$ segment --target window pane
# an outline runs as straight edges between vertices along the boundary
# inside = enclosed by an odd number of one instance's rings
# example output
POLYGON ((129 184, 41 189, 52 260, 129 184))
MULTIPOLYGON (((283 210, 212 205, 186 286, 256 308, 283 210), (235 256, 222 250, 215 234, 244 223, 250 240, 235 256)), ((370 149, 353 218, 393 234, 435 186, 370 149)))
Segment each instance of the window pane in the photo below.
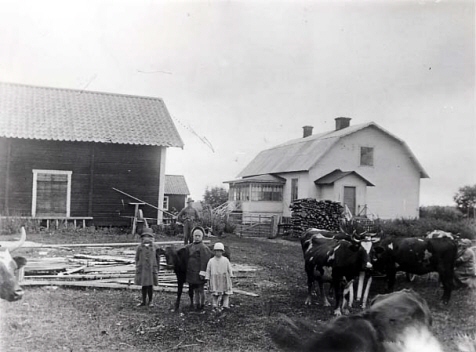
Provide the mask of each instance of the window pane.
POLYGON ((365 166, 373 166, 373 149, 375 148, 369 147, 361 147, 361 156, 360 165, 365 166))

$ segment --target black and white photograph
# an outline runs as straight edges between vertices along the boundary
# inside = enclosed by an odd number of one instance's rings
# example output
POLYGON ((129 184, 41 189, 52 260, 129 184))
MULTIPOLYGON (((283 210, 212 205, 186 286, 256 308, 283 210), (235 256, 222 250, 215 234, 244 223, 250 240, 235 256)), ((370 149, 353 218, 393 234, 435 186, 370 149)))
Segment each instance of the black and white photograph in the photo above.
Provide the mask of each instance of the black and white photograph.
POLYGON ((0 352, 98 351, 227 352, 240 351, 363 352, 476 352, 476 3, 472 0, 179 0, 0 0, 0 352))

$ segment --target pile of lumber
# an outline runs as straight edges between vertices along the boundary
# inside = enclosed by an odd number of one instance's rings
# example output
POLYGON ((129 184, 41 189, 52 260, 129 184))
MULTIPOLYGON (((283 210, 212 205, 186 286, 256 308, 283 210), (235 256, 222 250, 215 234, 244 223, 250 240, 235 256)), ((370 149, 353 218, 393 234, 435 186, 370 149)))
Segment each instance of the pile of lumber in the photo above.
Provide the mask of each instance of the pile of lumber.
POLYGON ((291 219, 291 227, 293 236, 298 237, 309 228, 314 228, 323 229, 331 231, 338 231, 341 222, 343 218, 343 207, 340 203, 331 201, 329 200, 321 201, 311 198, 299 199, 293 202, 290 206, 292 212, 291 219))
MULTIPOLYGON (((96 255, 80 253, 66 256, 56 257, 30 258, 26 265, 21 286, 52 286, 85 287, 116 289, 140 289, 140 286, 134 285, 135 267, 135 251, 131 250, 116 251, 111 255, 96 255)), ((158 286, 154 287, 155 291, 177 292, 177 281, 173 270, 167 269, 164 257, 162 255, 159 265, 158 286)), ((259 269, 255 267, 231 263, 237 277, 248 277, 250 273, 259 269)), ((250 292, 234 290, 238 293, 253 296, 259 296, 250 292)))

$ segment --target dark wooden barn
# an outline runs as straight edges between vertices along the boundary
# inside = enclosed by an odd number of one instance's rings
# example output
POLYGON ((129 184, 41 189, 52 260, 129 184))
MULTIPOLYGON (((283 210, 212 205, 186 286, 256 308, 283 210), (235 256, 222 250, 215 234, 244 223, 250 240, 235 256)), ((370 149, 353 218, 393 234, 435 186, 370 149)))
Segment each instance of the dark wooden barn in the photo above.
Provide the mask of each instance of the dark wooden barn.
MULTIPOLYGON (((119 226, 129 224, 134 211, 133 199, 112 189, 115 188, 158 207, 163 204, 165 185, 165 156, 168 147, 183 147, 183 143, 162 99, 146 97, 0 83, 0 212, 2 216, 22 216, 45 219, 74 220, 88 219, 98 226, 119 226)), ((145 216, 161 222, 163 213, 147 206, 142 206, 145 216)))

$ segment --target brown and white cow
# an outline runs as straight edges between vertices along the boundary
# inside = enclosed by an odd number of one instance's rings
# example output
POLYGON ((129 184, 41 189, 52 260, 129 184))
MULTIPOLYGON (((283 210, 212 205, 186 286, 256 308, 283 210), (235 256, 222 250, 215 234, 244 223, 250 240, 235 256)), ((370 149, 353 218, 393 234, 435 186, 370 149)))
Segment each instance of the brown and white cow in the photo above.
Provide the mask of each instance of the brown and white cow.
POLYGON ((19 242, 9 246, 0 247, 0 298, 11 302, 19 300, 23 297, 23 291, 18 282, 18 278, 17 274, 19 269, 25 265, 27 261, 24 257, 18 256, 12 257, 10 253, 19 248, 24 242, 26 238, 26 232, 23 227, 21 230, 21 238, 19 242))
POLYGON ((285 316, 281 326, 272 330, 272 339, 280 347, 289 351, 320 352, 402 352, 414 351, 410 347, 425 345, 417 351, 421 352, 442 352, 441 346, 430 330, 431 320, 431 313, 425 300, 412 290, 404 290, 386 295, 380 295, 375 298, 368 309, 360 313, 347 316, 342 316, 330 322, 326 322, 322 333, 316 333, 312 325, 306 322, 298 321, 293 321, 285 316))

